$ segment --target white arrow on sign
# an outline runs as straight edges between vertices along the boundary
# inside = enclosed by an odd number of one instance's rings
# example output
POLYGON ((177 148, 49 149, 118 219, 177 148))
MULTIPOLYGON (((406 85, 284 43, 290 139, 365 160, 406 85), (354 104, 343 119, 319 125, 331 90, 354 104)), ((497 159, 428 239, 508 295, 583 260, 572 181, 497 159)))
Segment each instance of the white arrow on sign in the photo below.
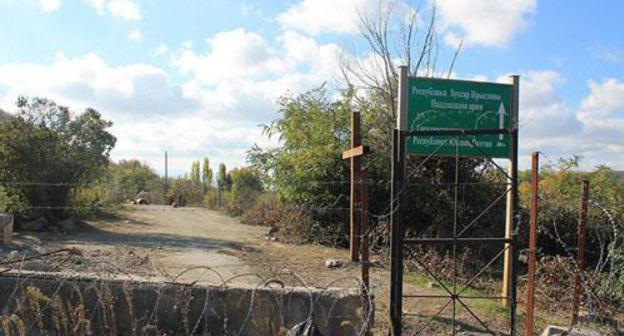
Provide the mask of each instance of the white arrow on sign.
MULTIPOLYGON (((505 128, 504 119, 504 117, 506 113, 503 102, 501 101, 498 111, 499 119, 499 127, 501 130, 505 128)), ((501 140, 502 141, 504 136, 503 134, 499 134, 499 140, 501 140)))

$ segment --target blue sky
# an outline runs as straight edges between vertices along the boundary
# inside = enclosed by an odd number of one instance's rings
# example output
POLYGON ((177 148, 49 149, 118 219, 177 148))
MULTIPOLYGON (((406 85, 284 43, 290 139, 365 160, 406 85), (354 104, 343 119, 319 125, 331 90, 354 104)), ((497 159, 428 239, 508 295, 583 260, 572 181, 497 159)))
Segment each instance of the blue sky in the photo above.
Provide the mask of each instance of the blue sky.
MULTIPOLYGON (((358 34, 357 13, 374 13, 382 0, 215 1, 197 0, 164 1, 148 0, 0 0, 0 108, 11 111, 17 94, 47 96, 78 110, 90 105, 115 122, 114 132, 120 139, 113 158, 138 158, 161 170, 162 152, 169 150, 174 172, 183 173, 193 160, 208 156, 214 162, 224 162, 231 167, 244 164, 245 152, 252 144, 275 145, 274 140, 263 138, 257 125, 276 118, 275 99, 287 92, 298 93, 335 79, 338 69, 338 55, 356 49, 362 51, 353 57, 368 57, 358 34)), ((624 13, 624 2, 620 1, 510 0, 436 0, 440 60, 446 61, 460 39, 464 43, 453 73, 453 77, 497 81, 512 73, 521 75, 521 149, 524 168, 530 151, 542 150, 546 161, 574 154, 583 154, 582 167, 588 169, 602 163, 624 170, 624 24, 619 22, 618 13, 624 13)), ((402 10, 421 9, 420 17, 427 18, 430 3, 426 0, 397 3, 402 10)))

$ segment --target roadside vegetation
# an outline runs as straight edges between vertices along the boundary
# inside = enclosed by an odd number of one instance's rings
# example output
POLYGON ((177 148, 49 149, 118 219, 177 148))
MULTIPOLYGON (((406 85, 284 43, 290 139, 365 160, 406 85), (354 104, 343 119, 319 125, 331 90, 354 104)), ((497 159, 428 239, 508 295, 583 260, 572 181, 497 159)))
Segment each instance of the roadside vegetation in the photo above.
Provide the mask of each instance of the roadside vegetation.
MULTIPOLYGON (((192 163, 188 174, 166 180, 151 167, 137 160, 110 161, 110 153, 117 141, 109 131, 112 124, 92 108, 72 116, 68 109, 44 98, 19 98, 15 116, 0 111, 0 211, 16 213, 21 224, 43 217, 50 228, 68 217, 129 203, 145 203, 181 206, 199 206, 221 210, 249 224, 267 226, 278 241, 348 247, 349 165, 339 154, 350 146, 350 117, 353 112, 361 112, 363 141, 373 152, 362 161, 368 177, 372 247, 375 253, 386 255, 389 245, 391 131, 396 123, 397 63, 407 64, 411 75, 432 76, 450 76, 460 48, 446 60, 448 71, 440 74, 436 50, 435 16, 431 17, 427 30, 415 31, 416 13, 406 16, 389 7, 374 18, 362 18, 362 38, 375 67, 343 59, 341 83, 334 89, 324 85, 300 94, 286 94, 277 103, 279 117, 263 126, 265 136, 279 138, 280 146, 267 148, 253 146, 247 153, 248 166, 229 170, 223 163, 214 171, 208 158, 192 163)), ((540 179, 539 264, 537 279, 539 308, 554 313, 564 313, 571 306, 570 285, 577 268, 574 260, 581 180, 589 179, 591 188, 587 258, 588 267, 583 275, 587 293, 583 301, 600 317, 622 319, 624 303, 624 175, 603 165, 587 172, 577 170, 582 157, 571 157, 542 167, 540 179)), ((410 237, 449 237, 454 216, 452 190, 447 184, 456 175, 468 185, 459 192, 457 218, 459 223, 469 223, 478 216, 478 223, 466 229, 466 237, 503 236, 505 201, 493 202, 504 190, 503 179, 494 167, 483 159, 460 158, 457 173, 455 159, 432 158, 421 164, 423 157, 409 157, 407 165, 412 184, 405 192, 406 235, 410 237)), ((460 278, 467 280, 481 269, 500 249, 483 245, 460 250, 460 278)), ((418 258, 426 265, 437 265, 441 281, 450 281, 457 273, 447 254, 448 247, 441 244, 437 249, 407 251, 414 261, 418 258)), ((518 236, 523 247, 527 245, 529 193, 528 172, 522 172, 520 190, 522 211, 518 236)), ((483 290, 497 291, 492 285, 500 282, 500 264, 495 264, 467 290, 479 293, 483 290)), ((426 285, 420 263, 410 263, 410 278, 415 284, 426 285)), ((525 284, 521 277, 520 294, 525 284)), ((527 272, 522 263, 520 273, 527 272)), ((484 305, 485 310, 495 309, 484 305)))

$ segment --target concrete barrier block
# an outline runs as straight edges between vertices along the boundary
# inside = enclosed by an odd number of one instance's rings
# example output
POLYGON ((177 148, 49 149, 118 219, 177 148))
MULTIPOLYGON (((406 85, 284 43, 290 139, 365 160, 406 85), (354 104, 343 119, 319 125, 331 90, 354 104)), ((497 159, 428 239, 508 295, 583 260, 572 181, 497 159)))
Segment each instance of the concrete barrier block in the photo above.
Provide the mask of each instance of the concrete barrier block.
POLYGON ((7 214, 0 214, 0 245, 6 245, 11 244, 13 235, 14 218, 13 215, 7 214))
POLYGON ((289 329, 302 322, 312 320, 322 335, 360 335, 370 315, 365 310, 359 289, 322 289, 295 287, 275 287, 235 285, 221 286, 203 285, 188 285, 169 283, 159 280, 142 280, 81 275, 56 274, 48 272, 9 271, 0 273, 0 306, 9 308, 9 312, 21 317, 27 325, 43 325, 50 333, 57 332, 55 325, 61 318, 51 313, 39 317, 31 308, 33 298, 41 297, 42 302, 55 303, 64 307, 84 307, 85 316, 93 316, 88 323, 91 334, 150 334, 157 333, 171 335, 205 334, 216 335, 284 335, 289 329))

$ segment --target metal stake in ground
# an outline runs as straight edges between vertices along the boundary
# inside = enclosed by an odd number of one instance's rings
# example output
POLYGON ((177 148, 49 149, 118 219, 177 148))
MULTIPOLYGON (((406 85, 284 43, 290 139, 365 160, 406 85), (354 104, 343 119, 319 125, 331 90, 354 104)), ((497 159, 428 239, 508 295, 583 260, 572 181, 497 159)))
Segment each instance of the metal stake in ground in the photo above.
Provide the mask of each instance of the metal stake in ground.
POLYGON ((364 168, 361 173, 360 187, 361 195, 360 201, 361 207, 360 213, 361 235, 361 259, 362 269, 361 279, 366 288, 367 296, 370 295, 369 290, 369 269, 370 265, 369 260, 369 243, 370 235, 369 237, 368 208, 368 187, 366 183, 367 177, 367 172, 364 168))
POLYGON ((589 180, 583 180, 582 184, 582 188, 580 212, 578 227, 578 241, 576 261, 577 267, 575 279, 575 283, 573 300, 572 321, 573 325, 577 323, 580 303, 580 296, 582 292, 582 276, 585 266, 585 244, 587 228, 587 214, 589 194, 589 180))
POLYGON ((351 142, 352 148, 342 153, 342 159, 350 159, 351 172, 350 181, 350 212, 349 216, 350 220, 350 260, 353 262, 357 262, 359 258, 360 235, 361 235, 358 216, 356 214, 357 201, 359 197, 357 189, 358 184, 361 178, 361 157, 365 155, 369 152, 369 148, 361 144, 360 112, 353 112, 351 118, 351 142))
POLYGON ((536 265, 536 232, 538 213, 538 196, 539 164, 539 153, 535 151, 532 155, 531 168, 531 194, 530 217, 529 239, 528 262, 528 284, 525 323, 525 336, 534 336, 534 292, 536 265))

